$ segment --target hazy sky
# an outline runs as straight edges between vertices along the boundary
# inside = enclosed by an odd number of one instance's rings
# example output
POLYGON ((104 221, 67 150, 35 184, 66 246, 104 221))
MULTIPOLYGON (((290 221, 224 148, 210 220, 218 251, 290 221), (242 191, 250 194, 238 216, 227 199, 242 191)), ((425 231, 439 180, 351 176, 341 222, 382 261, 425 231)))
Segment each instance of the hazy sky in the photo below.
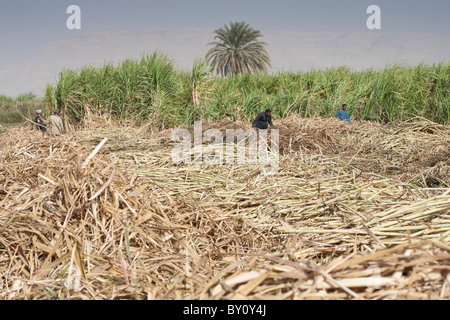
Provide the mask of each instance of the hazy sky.
POLYGON ((0 68, 20 60, 34 51, 50 43, 87 32, 119 30, 132 30, 154 28, 211 28, 212 31, 231 21, 245 21, 253 27, 262 31, 269 30, 331 31, 346 32, 378 32, 367 30, 366 21, 369 16, 366 12, 369 5, 375 4, 381 7, 382 21, 381 32, 392 33, 402 32, 450 34, 450 0, 278 0, 109 0, 6 0, 0 0, 0 68), (66 23, 69 16, 66 12, 69 5, 78 5, 81 9, 82 30, 67 30, 66 23))

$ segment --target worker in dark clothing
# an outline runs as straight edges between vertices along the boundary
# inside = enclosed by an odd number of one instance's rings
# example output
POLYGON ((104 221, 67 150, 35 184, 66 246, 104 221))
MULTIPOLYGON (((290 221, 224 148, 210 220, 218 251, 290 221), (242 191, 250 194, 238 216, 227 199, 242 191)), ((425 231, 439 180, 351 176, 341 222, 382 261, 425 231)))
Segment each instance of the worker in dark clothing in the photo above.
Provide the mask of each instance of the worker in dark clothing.
POLYGON ((37 130, 41 130, 44 134, 47 130, 46 125, 43 120, 43 119, 45 120, 46 119, 42 117, 42 112, 41 110, 37 110, 36 113, 37 114, 35 118, 34 119, 34 123, 35 127, 37 130))
POLYGON ((261 112, 257 117, 253 123, 252 127, 254 128, 263 129, 268 129, 268 125, 269 125, 273 128, 274 126, 272 122, 271 111, 272 110, 268 109, 264 112, 261 112))

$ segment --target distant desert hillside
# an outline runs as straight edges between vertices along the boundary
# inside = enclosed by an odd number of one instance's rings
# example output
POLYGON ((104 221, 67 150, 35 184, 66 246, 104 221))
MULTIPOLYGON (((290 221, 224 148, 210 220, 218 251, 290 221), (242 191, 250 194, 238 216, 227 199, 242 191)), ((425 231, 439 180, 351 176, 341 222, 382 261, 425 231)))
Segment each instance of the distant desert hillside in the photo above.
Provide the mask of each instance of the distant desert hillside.
MULTIPOLYGON (((211 29, 150 29, 152 30, 133 31, 84 33, 43 47, 16 64, 0 70, 0 94, 15 96, 21 93, 31 91, 42 97, 46 83, 55 82, 60 71, 65 68, 76 68, 86 65, 99 66, 106 62, 117 63, 127 58, 139 58, 145 53, 150 53, 157 49, 172 58, 177 67, 185 69, 190 68, 196 58, 204 57, 208 49, 208 44, 215 39, 211 29)), ((450 60, 450 38, 442 35, 412 34, 387 34, 375 32, 355 33, 314 33, 287 31, 265 31, 263 40, 269 44, 268 50, 272 61, 272 72, 282 71, 307 70, 314 68, 324 68, 345 65, 358 70, 364 68, 381 68, 388 64, 398 63, 406 65, 417 64, 421 62, 434 63, 450 60)))

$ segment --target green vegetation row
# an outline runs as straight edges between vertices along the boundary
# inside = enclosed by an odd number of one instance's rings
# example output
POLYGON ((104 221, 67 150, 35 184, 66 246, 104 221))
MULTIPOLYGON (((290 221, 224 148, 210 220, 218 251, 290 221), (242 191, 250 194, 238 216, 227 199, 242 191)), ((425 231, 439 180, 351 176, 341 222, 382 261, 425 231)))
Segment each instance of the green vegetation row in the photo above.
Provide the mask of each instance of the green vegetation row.
POLYGON ((286 116, 291 113, 298 113, 305 117, 334 117, 342 104, 347 103, 351 117, 357 120, 374 120, 382 122, 403 121, 419 116, 443 124, 450 124, 450 63, 431 65, 421 64, 413 67, 389 66, 382 70, 372 70, 354 71, 344 67, 304 72, 284 72, 270 75, 256 74, 245 74, 241 76, 219 77, 213 75, 210 67, 202 60, 196 60, 191 71, 176 69, 172 61, 163 54, 156 52, 137 61, 127 60, 118 65, 106 64, 101 68, 85 67, 79 70, 63 70, 56 86, 48 86, 44 99, 47 104, 64 110, 71 120, 78 121, 84 116, 86 104, 94 111, 108 112, 120 118, 134 117, 142 122, 151 121, 164 128, 193 123, 197 120, 214 120, 226 117, 251 122, 258 112, 270 107, 275 118, 286 116))
POLYGON ((8 97, 0 94, 0 124, 15 124, 22 123, 26 121, 24 118, 33 119, 35 115, 35 111, 40 108, 45 114, 49 113, 50 111, 44 104, 43 100, 37 98, 34 94, 30 93, 25 93, 27 94, 22 94, 15 98, 8 97))

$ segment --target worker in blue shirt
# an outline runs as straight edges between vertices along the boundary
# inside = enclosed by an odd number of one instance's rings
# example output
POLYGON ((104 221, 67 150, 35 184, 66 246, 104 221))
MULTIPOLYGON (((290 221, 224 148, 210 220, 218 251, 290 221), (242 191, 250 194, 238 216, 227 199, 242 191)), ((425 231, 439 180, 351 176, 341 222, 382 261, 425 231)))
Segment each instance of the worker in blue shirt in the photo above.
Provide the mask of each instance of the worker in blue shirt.
POLYGON ((346 121, 350 123, 352 123, 349 115, 347 111, 347 105, 343 103, 342 110, 339 110, 336 116, 336 119, 338 119, 342 121, 346 121))

